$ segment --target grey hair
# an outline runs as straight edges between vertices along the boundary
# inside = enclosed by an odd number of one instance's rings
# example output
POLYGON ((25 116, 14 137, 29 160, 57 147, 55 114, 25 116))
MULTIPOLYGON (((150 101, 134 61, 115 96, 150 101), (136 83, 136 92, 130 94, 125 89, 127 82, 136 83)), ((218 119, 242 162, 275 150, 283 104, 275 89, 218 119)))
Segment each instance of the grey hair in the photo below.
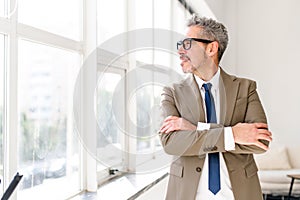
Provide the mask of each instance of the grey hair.
POLYGON ((205 17, 200 17, 196 14, 193 14, 191 18, 188 20, 187 25, 188 27, 193 26, 198 26, 202 28, 202 29, 201 33, 199 33, 203 38, 201 39, 206 39, 213 40, 217 41, 219 45, 218 56, 218 60, 220 61, 223 55, 223 54, 227 47, 229 38, 228 33, 226 28, 223 24, 212 19, 209 19, 205 17))

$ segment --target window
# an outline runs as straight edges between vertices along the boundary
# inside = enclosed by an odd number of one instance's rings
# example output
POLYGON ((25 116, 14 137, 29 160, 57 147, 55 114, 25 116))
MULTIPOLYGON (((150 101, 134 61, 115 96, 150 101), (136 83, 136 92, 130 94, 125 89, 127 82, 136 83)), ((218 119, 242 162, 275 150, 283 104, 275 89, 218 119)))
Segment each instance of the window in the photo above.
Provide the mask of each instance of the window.
POLYGON ((135 10, 135 27, 136 29, 147 28, 152 28, 153 26, 153 1, 145 0, 134 0, 135 10))
POLYGON ((79 144, 73 129, 72 104, 73 96, 72 94, 76 77, 78 73, 80 64, 80 56, 76 53, 56 48, 34 43, 19 39, 19 69, 18 98, 19 132, 18 153, 19 170, 24 175, 20 189, 18 199, 65 199, 79 189, 79 144))
POLYGON ((97 0, 97 40, 98 45, 102 44, 105 41, 115 36, 124 32, 126 27, 127 18, 126 13, 126 2, 128 1, 112 0, 97 0))
POLYGON ((98 72, 97 97, 97 112, 96 114, 97 124, 99 128, 99 132, 97 134, 97 171, 100 171, 110 167, 115 168, 121 169, 124 165, 124 160, 125 138, 126 133, 124 129, 125 125, 125 82, 124 78, 125 70, 116 68, 110 68, 107 72, 98 72))
POLYGON ((160 113, 160 109, 161 93, 164 85, 169 82, 174 81, 166 69, 161 69, 157 67, 148 65, 137 68, 137 74, 135 86, 137 86, 130 98, 128 104, 133 108, 128 110, 135 110, 134 117, 130 117, 136 125, 135 135, 136 141, 136 172, 153 172, 168 166, 172 158, 163 151, 158 134, 162 119, 160 113))
MULTIPOLYGON (((4 35, 0 34, 0 178, 3 182, 3 151, 3 137, 4 129, 3 131, 4 119, 4 68, 5 64, 4 57, 5 57, 4 52, 4 35)), ((3 190, 3 189, 1 186, 0 192, 0 196, 2 196, 3 190)))
MULTIPOLYGON (((91 160, 80 144, 74 129, 72 113, 73 109, 72 102, 74 82, 77 77, 82 56, 87 55, 86 49, 96 43, 99 45, 117 35, 136 29, 150 28, 179 29, 176 24, 181 23, 186 15, 178 1, 140 0, 125 1, 115 0, 97 0, 97 8, 92 5, 81 0, 46 0, 42 1, 30 0, 0 0, 0 178, 5 180, 1 187, 7 186, 12 171, 18 170, 24 176, 18 188, 18 199, 66 199, 78 191, 80 185, 85 189, 94 188, 95 183, 90 176, 84 177, 86 168, 90 173, 95 166, 84 160, 91 160), (88 30, 83 30, 84 20, 90 17, 95 17, 91 9, 97 9, 97 27, 87 25, 88 30), (83 31, 91 32, 97 31, 97 42, 92 36, 82 40, 83 31), (79 168, 79 152, 82 152, 82 168, 79 168), (3 145, 3 139, 7 134, 12 134, 4 142, 12 145, 3 145), (10 7, 11 13, 7 9, 11 3, 16 4, 16 8, 10 7), (79 180, 79 170, 82 175, 83 180, 79 180), (12 95, 5 96, 8 90, 12 95), (3 170, 3 162, 7 168, 3 170), (7 107, 6 100, 10 103, 7 107), (8 114, 9 118, 3 118, 8 114), (9 129, 9 133, 4 132, 9 129)), ((129 85, 142 80, 140 76, 124 81, 127 74, 144 64, 156 64, 173 67, 173 57, 163 50, 141 48, 123 55, 128 60, 119 62, 104 72, 99 72, 98 77, 102 76, 101 81, 95 91, 97 107, 95 109, 100 133, 93 139, 97 139, 97 158, 102 162, 97 162, 98 170, 107 171, 102 169, 125 167, 125 170, 133 171, 140 167, 147 165, 146 160, 156 160, 160 162, 165 159, 158 155, 162 149, 155 134, 157 130, 156 117, 152 114, 156 112, 161 86, 153 84, 143 86, 132 92, 127 91, 129 85), (112 149, 116 150, 113 155, 108 157, 101 152, 112 149), (114 106, 115 101, 122 103, 114 106)), ((161 72, 150 69, 147 75, 151 75, 153 83, 158 78, 163 81, 169 78, 169 71, 161 72)), ((124 37, 124 42, 119 42, 118 50, 128 44, 128 39, 124 37)), ((157 42, 155 37, 152 42, 157 42)))
MULTIPOLYGON (((171 28, 171 7, 171 0, 166 0, 162 1, 158 0, 153 0, 154 2, 154 26, 155 28, 168 29, 170 30, 171 28)), ((174 3, 176 2, 174 1, 173 1, 174 3)))
POLYGON ((159 142, 155 136, 159 129, 160 118, 159 117, 159 113, 160 95, 162 91, 162 87, 154 84, 150 83, 146 85, 137 89, 135 93, 131 98, 132 102, 128 104, 136 107, 136 112, 137 144, 137 152, 142 153, 148 152, 152 152, 157 145, 160 146, 159 142))
POLYGON ((179 2, 174 2, 173 7, 173 17, 172 15, 173 20, 177 23, 172 23, 175 25, 172 28, 172 30, 177 32, 180 33, 185 34, 186 28, 186 19, 187 19, 189 15, 187 11, 184 8, 179 2))
POLYGON ((0 0, 0 17, 3 17, 5 12, 5 0, 0 0))
MULTIPOLYGON (((119 34, 140 29, 152 29, 149 35, 144 35, 145 40, 153 42, 153 48, 148 48, 139 47, 120 55, 117 59, 121 60, 122 55, 128 64, 128 67, 120 62, 115 62, 113 67, 109 66, 108 70, 98 75, 101 79, 101 83, 98 82, 97 99, 97 120, 101 135, 98 132, 97 145, 98 170, 117 167, 121 164, 129 171, 143 172, 157 170, 168 165, 171 157, 165 154, 161 146, 157 132, 161 123, 159 107, 161 90, 164 84, 178 79, 178 77, 171 77, 176 73, 173 69, 175 61, 179 62, 178 55, 174 56, 176 49, 176 40, 172 43, 174 34, 170 30, 170 37, 164 38, 170 46, 169 49, 163 49, 155 48, 159 39, 155 28, 184 31, 185 11, 179 2, 168 0, 161 1, 157 0, 137 0, 127 1, 107 0, 97 0, 97 43, 100 45, 119 34), (123 102, 122 108, 115 113, 115 96, 118 96, 117 101, 123 102), (127 70, 119 73, 115 68, 123 68, 127 70), (125 155, 121 155, 119 149, 124 150, 125 155), (178 27, 178 21, 183 23, 178 27), (144 84, 146 79, 148 82, 144 84), (164 80, 163 84, 160 80, 164 80)), ((125 38, 124 42, 117 43, 116 48, 121 49, 120 45, 134 45, 135 41, 130 40, 125 38)), ((108 57, 98 57, 98 63, 102 63, 108 57)), ((113 41, 107 44, 114 45, 113 41)))
POLYGON ((42 1, 30 0, 18 0, 18 21, 25 24, 44 30, 66 37, 79 41, 81 36, 80 32, 81 28, 80 26, 81 22, 81 16, 82 0, 62 0, 64 1, 56 0, 46 0, 42 1))

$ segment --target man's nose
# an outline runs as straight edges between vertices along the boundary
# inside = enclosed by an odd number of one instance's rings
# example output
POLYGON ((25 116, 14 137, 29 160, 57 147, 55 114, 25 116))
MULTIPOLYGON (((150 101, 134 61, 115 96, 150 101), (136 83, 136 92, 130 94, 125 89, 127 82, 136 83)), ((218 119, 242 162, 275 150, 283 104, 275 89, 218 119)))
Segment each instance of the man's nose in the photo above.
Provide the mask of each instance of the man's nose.
POLYGON ((178 54, 181 55, 186 53, 186 51, 183 47, 183 45, 181 45, 177 51, 178 54))

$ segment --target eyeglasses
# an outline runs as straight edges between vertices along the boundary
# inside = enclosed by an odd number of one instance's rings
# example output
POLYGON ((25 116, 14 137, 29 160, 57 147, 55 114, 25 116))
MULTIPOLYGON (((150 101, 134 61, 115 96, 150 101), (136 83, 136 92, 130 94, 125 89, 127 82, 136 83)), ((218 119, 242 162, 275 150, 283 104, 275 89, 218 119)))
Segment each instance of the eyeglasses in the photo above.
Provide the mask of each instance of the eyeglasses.
POLYGON ((177 42, 177 49, 178 51, 181 45, 182 45, 185 50, 189 50, 191 48, 192 40, 199 42, 206 43, 204 44, 208 44, 214 41, 204 39, 196 38, 187 38, 183 40, 177 42))

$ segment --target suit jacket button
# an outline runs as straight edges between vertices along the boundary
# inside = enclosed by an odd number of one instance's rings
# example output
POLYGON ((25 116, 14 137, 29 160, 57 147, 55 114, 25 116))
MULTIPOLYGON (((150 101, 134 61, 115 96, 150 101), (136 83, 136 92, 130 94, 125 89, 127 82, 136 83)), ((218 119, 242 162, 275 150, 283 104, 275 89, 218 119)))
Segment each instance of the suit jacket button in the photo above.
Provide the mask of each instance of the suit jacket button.
POLYGON ((199 167, 197 167, 196 170, 197 172, 201 172, 201 168, 199 167))
POLYGON ((217 146, 214 146, 212 149, 212 151, 216 151, 218 149, 217 146))

